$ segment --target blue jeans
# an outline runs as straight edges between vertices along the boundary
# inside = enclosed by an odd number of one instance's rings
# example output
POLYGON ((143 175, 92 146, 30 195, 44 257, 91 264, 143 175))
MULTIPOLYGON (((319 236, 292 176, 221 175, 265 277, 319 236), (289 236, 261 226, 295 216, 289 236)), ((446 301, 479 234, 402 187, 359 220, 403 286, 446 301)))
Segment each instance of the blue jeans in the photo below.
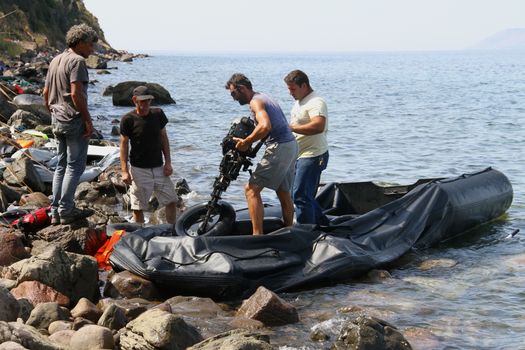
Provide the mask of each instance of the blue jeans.
POLYGON ((299 224, 321 224, 326 225, 328 221, 321 208, 315 198, 320 181, 321 173, 327 166, 329 156, 328 151, 319 156, 306 158, 298 158, 296 164, 296 171, 293 189, 293 198, 296 209, 296 219, 299 224))
POLYGON ((58 163, 54 173, 52 189, 53 195, 53 200, 51 204, 51 215, 67 216, 75 208, 74 197, 79 180, 86 167, 87 153, 89 139, 82 136, 85 130, 85 125, 81 118, 77 118, 68 123, 64 123, 54 120, 53 130, 57 144, 58 158, 58 163))

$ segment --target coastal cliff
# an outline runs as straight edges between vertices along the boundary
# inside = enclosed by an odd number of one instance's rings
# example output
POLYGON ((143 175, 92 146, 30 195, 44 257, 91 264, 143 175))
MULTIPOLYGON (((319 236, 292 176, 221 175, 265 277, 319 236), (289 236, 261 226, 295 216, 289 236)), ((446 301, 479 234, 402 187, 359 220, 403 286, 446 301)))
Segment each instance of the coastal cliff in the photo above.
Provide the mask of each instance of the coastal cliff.
POLYGON ((65 41, 65 34, 72 25, 86 23, 96 30, 99 35, 99 51, 110 52, 114 51, 106 41, 97 19, 86 8, 82 0, 1 0, 0 5, 0 58, 20 58, 29 53, 37 51, 63 50, 66 46, 65 41))

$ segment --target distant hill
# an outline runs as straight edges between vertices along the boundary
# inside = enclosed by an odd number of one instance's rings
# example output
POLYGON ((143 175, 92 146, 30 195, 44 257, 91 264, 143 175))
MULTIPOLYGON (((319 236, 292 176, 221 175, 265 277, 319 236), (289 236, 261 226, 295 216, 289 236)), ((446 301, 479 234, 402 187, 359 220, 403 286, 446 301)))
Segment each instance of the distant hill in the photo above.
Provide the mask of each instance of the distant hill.
POLYGON ((86 9, 82 0, 0 0, 0 56, 16 56, 28 50, 40 50, 48 48, 53 48, 61 50, 65 48, 65 35, 70 27, 75 24, 86 23, 95 29, 99 35, 101 44, 105 49, 112 50, 105 40, 103 32, 98 23, 97 19, 86 9))
POLYGON ((469 48, 474 49, 502 49, 521 50, 525 50, 525 28, 513 28, 501 31, 481 41, 475 45, 469 48))

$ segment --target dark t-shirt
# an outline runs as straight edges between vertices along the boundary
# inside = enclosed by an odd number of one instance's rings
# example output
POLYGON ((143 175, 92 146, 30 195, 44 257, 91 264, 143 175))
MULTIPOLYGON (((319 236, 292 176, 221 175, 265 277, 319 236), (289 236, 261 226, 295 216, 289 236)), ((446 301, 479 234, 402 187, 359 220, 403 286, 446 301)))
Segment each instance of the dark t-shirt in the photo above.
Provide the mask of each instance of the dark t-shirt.
POLYGON ((120 125, 120 133, 125 136, 129 137, 131 146, 130 153, 130 165, 142 168, 150 168, 162 166, 163 164, 162 148, 160 136, 160 131, 164 128, 168 121, 163 111, 159 108, 151 108, 149 114, 143 117, 139 116, 135 111, 131 111, 122 117, 120 125))

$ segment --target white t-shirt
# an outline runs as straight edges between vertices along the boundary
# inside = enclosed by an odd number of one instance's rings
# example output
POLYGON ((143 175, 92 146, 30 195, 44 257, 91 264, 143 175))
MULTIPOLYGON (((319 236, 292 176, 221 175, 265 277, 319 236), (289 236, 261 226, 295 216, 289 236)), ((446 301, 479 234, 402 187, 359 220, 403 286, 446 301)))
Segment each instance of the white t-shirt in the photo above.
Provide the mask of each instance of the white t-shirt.
POLYGON ((300 101, 296 101, 291 111, 291 123, 302 125, 306 124, 310 121, 312 117, 320 116, 326 118, 325 128, 323 132, 315 135, 305 135, 294 133, 299 146, 299 158, 315 157, 324 154, 328 149, 327 137, 328 127, 328 117, 327 106, 324 100, 313 91, 300 101))

